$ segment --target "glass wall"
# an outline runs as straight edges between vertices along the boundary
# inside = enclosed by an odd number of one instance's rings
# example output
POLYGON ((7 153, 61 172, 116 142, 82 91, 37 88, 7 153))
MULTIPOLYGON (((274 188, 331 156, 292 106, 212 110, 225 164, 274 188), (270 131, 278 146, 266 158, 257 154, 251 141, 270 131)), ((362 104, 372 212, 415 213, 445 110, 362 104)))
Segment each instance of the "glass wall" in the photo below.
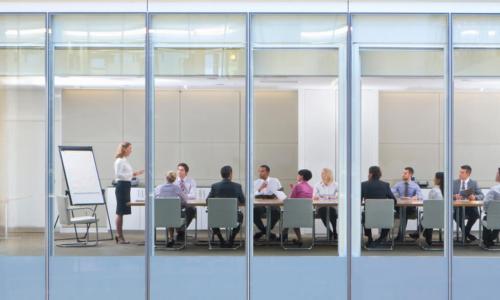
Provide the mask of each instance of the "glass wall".
POLYGON ((246 133, 245 128, 246 16, 241 14, 165 14, 151 16, 151 38, 153 58, 155 116, 154 121, 155 176, 154 235, 155 256, 151 261, 151 277, 152 299, 163 299, 173 285, 182 290, 186 299, 202 298, 206 293, 219 294, 218 299, 245 299, 245 291, 245 206, 248 195, 244 193, 246 176, 245 159, 246 133), (177 228, 166 226, 172 223, 165 205, 173 199, 179 208, 182 201, 182 212, 175 216, 184 218, 177 228), (203 281, 208 287, 200 290, 189 288, 203 281), (171 285, 164 285, 164 278, 175 278, 171 285), (219 293, 223 284, 225 293, 219 293))
MULTIPOLYGON (((497 259, 471 259, 471 256, 498 256, 498 252, 490 251, 497 248, 498 234, 495 223, 497 218, 496 209, 499 198, 498 187, 500 180, 499 169, 500 163, 497 153, 500 145, 497 130, 495 130, 500 103, 499 92, 500 75, 499 71, 500 63, 498 59, 500 52, 500 17, 495 15, 455 15, 453 19, 453 40, 454 44, 453 59, 454 64, 453 139, 453 190, 454 207, 453 216, 455 221, 453 273, 454 293, 456 299, 465 299, 472 296, 471 292, 465 289, 467 277, 476 274, 481 281, 488 285, 489 278, 499 276, 494 273, 485 278, 482 271, 497 259)), ((476 296, 486 297, 490 292, 481 290, 476 296)))
MULTIPOLYGON (((445 78, 447 34, 447 17, 442 15, 353 15, 353 22, 353 138, 353 171, 354 176, 352 220, 353 256, 404 256, 396 267, 391 260, 374 260, 369 257, 353 259, 353 272, 367 273, 379 263, 392 270, 371 283, 377 284, 384 280, 397 281, 402 273, 399 266, 404 262, 412 266, 416 261, 410 257, 423 256, 437 256, 416 267, 432 267, 436 274, 446 277, 446 261, 443 256, 445 223, 444 182, 445 178, 444 141, 446 86, 445 78)), ((440 278, 429 297, 446 294, 446 281, 440 278)), ((353 299, 363 299, 368 293, 357 288, 353 290, 353 299)), ((377 289, 373 293, 383 299, 388 291, 377 289)), ((401 283, 401 288, 412 290, 414 286, 401 283)), ((362 279, 353 286, 364 285, 362 279)))
POLYGON ((0 167, 0 291, 1 299, 43 299, 47 286, 50 299, 118 298, 123 299, 204 298, 245 299, 249 293, 252 299, 281 298, 398 299, 402 293, 407 299, 492 297, 491 289, 471 286, 471 277, 486 287, 495 285, 498 241, 497 210, 500 177, 496 122, 500 63, 500 15, 444 14, 337 14, 224 13, 78 14, 0 14, 0 147, 4 160, 0 167), (154 153, 151 169, 146 166, 146 153, 154 153), (152 199, 150 221, 145 210, 148 199, 152 199), (151 235, 151 257, 144 244, 151 235), (20 280, 31 288, 14 288, 20 280), (147 196, 146 186, 154 187, 147 196))
MULTIPOLYGON (((337 247, 341 247, 340 254, 345 256, 345 173, 339 173, 341 167, 340 152, 345 143, 340 137, 345 120, 339 112, 345 102, 345 65, 347 22, 345 15, 319 14, 315 15, 257 14, 252 17, 253 93, 253 175, 253 214, 254 250, 256 275, 254 282, 254 292, 257 298, 263 298, 271 288, 271 276, 285 277, 293 281, 296 272, 287 268, 308 256, 335 256, 339 254, 337 247), (284 257, 279 266, 288 265, 282 269, 271 262, 271 257, 284 257), (285 259, 291 255, 300 257, 285 259)), ((324 263, 336 271, 325 276, 321 270, 314 274, 318 285, 313 294, 293 288, 286 291, 280 291, 281 295, 308 297, 318 297, 322 294, 341 298, 345 290, 345 259, 339 258, 334 260, 327 259, 311 261, 308 267, 312 268, 319 263, 324 263), (335 288, 329 289, 330 280, 325 279, 334 276, 335 288)))
POLYGON ((43 299, 44 277, 43 263, 45 222, 45 159, 46 151, 45 130, 46 126, 45 67, 45 16, 32 14, 34 15, 0 15, 0 150, 3 161, 0 165, 0 275, 6 280, 3 295, 13 298, 43 299), (34 288, 13 290, 12 286, 21 280, 34 288))
MULTIPOLYGON (((145 16, 140 14, 108 14, 94 15, 62 14, 51 16, 51 51, 53 55, 53 85, 54 121, 53 174, 54 240, 51 274, 51 291, 53 299, 65 299, 70 290, 81 290, 81 284, 98 286, 100 297, 144 297, 144 233, 145 221, 144 204, 145 132, 144 115, 145 109, 144 90, 145 16), (105 285, 99 283, 102 278, 107 278, 105 285)), ((79 294, 81 299, 94 293, 90 288, 79 294)))

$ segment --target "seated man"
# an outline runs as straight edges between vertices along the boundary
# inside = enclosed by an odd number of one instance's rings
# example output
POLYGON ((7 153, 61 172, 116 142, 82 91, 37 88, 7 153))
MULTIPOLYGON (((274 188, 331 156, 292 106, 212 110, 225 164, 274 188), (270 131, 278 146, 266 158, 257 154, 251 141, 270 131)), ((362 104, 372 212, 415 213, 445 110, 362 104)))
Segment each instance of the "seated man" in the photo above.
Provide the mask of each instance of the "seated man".
MULTIPOLYGON (((207 198, 237 198, 239 204, 245 204, 246 200, 240 184, 232 182, 232 170, 231 166, 225 166, 221 168, 220 173, 223 180, 212 185, 209 194, 207 198)), ((219 228, 212 228, 213 232, 219 239, 222 247, 232 247, 236 236, 240 230, 243 219, 243 214, 238 210, 237 220, 239 226, 233 229, 227 244, 224 239, 219 228)))
MULTIPOLYGON (((393 199, 396 205, 396 199, 391 190, 389 183, 380 180, 382 174, 380 168, 377 166, 373 166, 369 168, 368 181, 362 182, 361 189, 361 196, 362 200, 371 199, 393 199)), ((374 242, 373 241, 371 229, 365 229, 365 234, 368 238, 367 246, 375 246, 385 241, 389 232, 390 228, 383 228, 380 233, 380 237, 374 242)), ((364 212, 362 218, 362 222, 364 225, 364 212)))
MULTIPOLYGON (((282 189, 281 183, 278 179, 269 176, 270 172, 269 166, 265 165, 261 165, 258 171, 259 177, 254 183, 255 198, 264 198, 269 199, 276 198, 275 192, 282 189)), ((257 240, 266 234, 266 225, 265 227, 262 221, 262 217, 266 217, 266 209, 270 209, 271 215, 270 225, 270 229, 273 229, 276 224, 279 220, 280 216, 280 211, 278 207, 271 206, 267 208, 263 206, 254 206, 254 223, 260 231, 254 235, 254 239, 257 240)), ((276 240, 276 235, 271 232, 271 238, 276 240)))
MULTIPOLYGON (((196 199, 196 184, 195 180, 187 176, 189 172, 189 166, 185 163, 182 162, 177 165, 177 178, 175 184, 180 187, 181 190, 186 194, 188 199, 196 199)), ((193 219, 196 217, 196 207, 185 207, 186 215, 186 228, 188 228, 193 219)), ((185 237, 185 233, 183 231, 177 230, 177 241, 183 241, 185 237)))
MULTIPOLYGON (((193 216, 190 210, 186 210, 187 195, 176 185, 174 183, 176 179, 176 173, 173 171, 169 171, 166 176, 166 183, 158 186, 155 190, 155 198, 163 198, 178 197, 181 199, 181 203, 183 210, 183 214, 186 218, 186 225, 188 220, 192 220, 193 216)), ((171 247, 174 245, 173 232, 173 228, 168 228, 168 234, 170 239, 167 243, 167 247, 171 247)))
MULTIPOLYGON (((491 188, 486 195, 484 199, 484 207, 486 215, 484 218, 486 221, 487 219, 488 208, 493 201, 500 201, 500 168, 499 168, 496 175, 496 182, 499 183, 491 188)), ((483 226, 483 242, 485 247, 490 247, 494 245, 494 241, 498 236, 499 230, 490 230, 483 226)))
MULTIPOLYGON (((412 178, 415 170, 411 167, 405 167, 402 174, 402 181, 398 182, 392 187, 392 191, 395 197, 400 198, 409 198, 415 200, 423 200, 423 195, 421 191, 420 186, 412 180, 412 178)), ((416 219, 417 211, 416 207, 407 207, 398 209, 405 209, 406 215, 406 219, 400 221, 404 223, 403 225, 404 231, 398 233, 398 237, 395 239, 400 239, 404 237, 404 233, 406 229, 407 221, 409 219, 416 219)), ((418 232, 411 235, 414 238, 418 238, 418 232)))
MULTIPOLYGON (((459 174, 459 179, 453 181, 453 195, 454 200, 463 200, 467 199, 471 201, 478 200, 482 200, 484 196, 476 181, 470 179, 471 171, 471 167, 467 165, 463 165, 460 169, 459 174)), ((463 234, 465 235, 466 241, 471 242, 476 240, 477 238, 470 233, 473 226, 476 221, 480 218, 478 210, 476 207, 465 207, 465 218, 468 219, 467 223, 465 226, 463 234)), ((461 207, 460 208, 454 207, 454 219, 458 224, 462 224, 464 216, 463 215, 463 211, 461 207), (458 208, 458 220, 457 217, 457 212, 456 214, 458 208)))

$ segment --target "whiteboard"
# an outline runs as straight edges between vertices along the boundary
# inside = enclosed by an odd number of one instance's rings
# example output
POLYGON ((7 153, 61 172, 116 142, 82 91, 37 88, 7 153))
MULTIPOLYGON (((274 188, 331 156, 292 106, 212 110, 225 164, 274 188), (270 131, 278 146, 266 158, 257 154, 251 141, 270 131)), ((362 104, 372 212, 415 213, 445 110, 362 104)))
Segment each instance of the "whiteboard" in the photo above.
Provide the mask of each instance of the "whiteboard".
POLYGON ((92 147, 59 146, 59 149, 70 200, 72 205, 86 205, 103 204, 105 203, 93 151, 92 147))

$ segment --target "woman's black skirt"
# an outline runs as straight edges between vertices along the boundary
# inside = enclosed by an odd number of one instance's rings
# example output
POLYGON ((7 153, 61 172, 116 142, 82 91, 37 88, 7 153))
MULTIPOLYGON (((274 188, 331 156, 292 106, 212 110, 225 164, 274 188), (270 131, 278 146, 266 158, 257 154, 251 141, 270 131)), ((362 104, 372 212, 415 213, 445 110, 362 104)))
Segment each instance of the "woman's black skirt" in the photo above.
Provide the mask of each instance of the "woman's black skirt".
POLYGON ((115 194, 117 203, 116 208, 116 214, 119 215, 127 215, 131 214, 131 207, 127 205, 130 201, 131 182, 129 181, 117 181, 116 189, 115 190, 115 194))

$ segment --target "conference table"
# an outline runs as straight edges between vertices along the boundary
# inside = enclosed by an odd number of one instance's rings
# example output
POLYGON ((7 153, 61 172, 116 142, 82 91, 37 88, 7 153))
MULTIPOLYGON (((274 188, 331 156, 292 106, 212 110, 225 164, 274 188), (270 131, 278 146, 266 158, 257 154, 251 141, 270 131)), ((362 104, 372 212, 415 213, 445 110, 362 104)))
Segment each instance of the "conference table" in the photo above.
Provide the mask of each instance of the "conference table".
MULTIPOLYGON (((458 221, 459 209, 462 210, 463 217, 461 224, 457 224, 457 241, 460 240, 458 226, 460 226, 462 234, 461 241, 463 246, 465 243, 465 236, 464 232, 465 228, 465 208, 470 207, 475 207, 479 209, 480 217, 482 213, 483 201, 477 200, 453 200, 453 207, 458 208, 455 212, 458 221)), ((256 198, 254 201, 254 206, 266 206, 266 240, 270 242, 270 236, 271 230, 270 226, 271 220, 271 207, 279 207, 283 206, 284 201, 279 199, 264 199, 256 198)), ((404 208, 411 207, 422 208, 425 200, 412 199, 406 198, 399 198, 396 203, 396 207, 404 208)), ((322 207, 338 207, 338 198, 330 198, 328 199, 313 199, 313 207, 317 208, 322 207)), ((402 234, 400 236, 400 241, 404 241, 405 232, 406 209, 399 209, 400 219, 400 227, 399 229, 402 234)), ((206 199, 191 199, 186 201, 187 206, 195 207, 202 206, 207 206, 206 199)), ((145 201, 136 201, 128 203, 129 206, 145 206, 145 201)), ((327 208, 327 220, 330 220, 330 210, 327 208)), ((330 240, 330 231, 327 229, 327 239, 330 240)), ((479 225, 479 231, 481 231, 481 225, 479 225)))
MULTIPOLYGON (((455 210, 457 229, 456 234, 458 242, 459 239, 459 232, 458 227, 459 225, 462 233, 461 238, 462 245, 466 244, 465 243, 465 236, 464 232, 465 228, 465 208, 470 207, 474 207, 479 209, 479 215, 481 216, 482 213, 483 201, 477 200, 453 200, 453 207, 458 209, 455 210), (459 210, 462 210, 462 216, 463 214, 462 222, 458 225, 459 215, 459 210)), ((405 198, 401 198, 397 200, 396 206, 401 208, 412 207, 417 207, 417 209, 423 206, 425 200, 411 199, 405 198)), ((406 214, 406 209, 399 209, 400 219, 400 232, 402 233, 400 236, 400 241, 404 241, 405 232, 406 214)), ((481 225, 479 225, 479 230, 481 233, 481 225)), ((482 219, 480 217, 479 221, 482 219)), ((418 212, 417 217, 418 219, 418 212)))

